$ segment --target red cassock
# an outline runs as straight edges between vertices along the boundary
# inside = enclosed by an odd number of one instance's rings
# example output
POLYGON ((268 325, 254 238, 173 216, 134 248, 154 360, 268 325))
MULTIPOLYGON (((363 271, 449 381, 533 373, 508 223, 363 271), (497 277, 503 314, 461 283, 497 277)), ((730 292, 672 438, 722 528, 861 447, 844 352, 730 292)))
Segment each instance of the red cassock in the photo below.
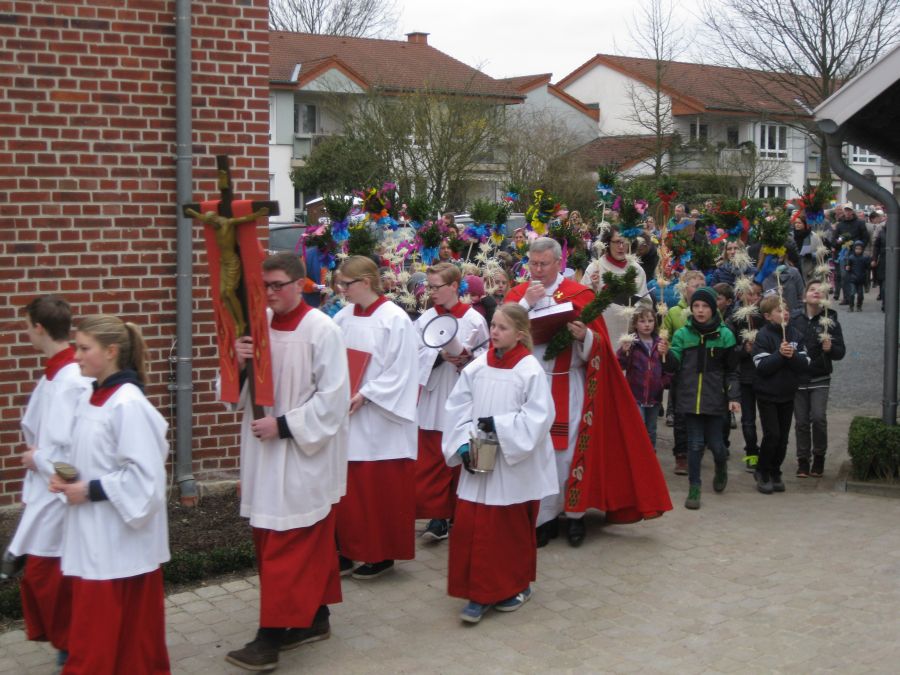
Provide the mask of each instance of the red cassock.
MULTIPOLYGON (((565 511, 577 513, 593 508, 606 512, 607 523, 630 523, 657 517, 672 509, 668 489, 657 458, 645 430, 643 421, 612 348, 604 320, 601 315, 588 325, 594 336, 591 353, 587 363, 585 400, 565 494, 565 511)), ((564 278, 553 297, 557 303, 571 301, 579 312, 595 298, 594 291, 564 278)), ((553 429, 568 421, 568 406, 558 405, 558 396, 562 388, 554 382, 562 377, 554 376, 551 386, 558 413, 553 429)), ((506 298, 506 302, 520 302, 528 287, 527 281, 511 289, 506 298)), ((554 371, 567 370, 572 351, 568 349, 558 356, 554 371)), ((561 434, 551 432, 556 443, 561 434)))
POLYGON ((441 448, 442 432, 419 428, 418 433, 418 454, 416 462, 416 512, 415 517, 419 519, 452 519, 456 500, 456 491, 459 478, 459 467, 447 467, 441 448))
POLYGON ((72 578, 63 576, 60 567, 60 558, 28 555, 24 575, 20 584, 20 593, 28 640, 49 641, 56 649, 64 651, 68 650, 68 635, 72 604, 71 589, 72 578))
POLYGON ((275 627, 302 628, 311 626, 319 606, 339 603, 342 599, 337 557, 335 553, 335 512, 333 508, 328 516, 311 526, 281 531, 253 528, 253 533, 260 579, 260 627, 275 627))

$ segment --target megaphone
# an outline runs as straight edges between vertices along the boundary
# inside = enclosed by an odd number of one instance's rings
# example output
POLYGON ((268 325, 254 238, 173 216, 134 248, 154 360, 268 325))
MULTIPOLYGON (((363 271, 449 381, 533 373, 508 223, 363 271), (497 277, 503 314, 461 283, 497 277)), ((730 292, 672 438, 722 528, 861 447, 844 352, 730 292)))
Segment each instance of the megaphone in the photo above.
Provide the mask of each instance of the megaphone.
POLYGON ((452 314, 443 314, 435 317, 428 321, 423 329, 422 338, 424 344, 428 347, 446 350, 451 356, 459 356, 463 351, 463 346, 456 337, 458 330, 458 321, 452 314))

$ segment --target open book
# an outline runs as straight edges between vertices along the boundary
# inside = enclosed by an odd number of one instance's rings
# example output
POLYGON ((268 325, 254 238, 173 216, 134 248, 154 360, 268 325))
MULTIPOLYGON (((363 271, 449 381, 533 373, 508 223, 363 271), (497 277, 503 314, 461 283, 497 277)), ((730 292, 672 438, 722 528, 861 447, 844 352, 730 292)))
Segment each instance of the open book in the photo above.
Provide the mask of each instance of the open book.
POLYGON ((571 302, 568 301, 529 311, 530 326, 533 340, 535 344, 547 344, 557 332, 565 327, 567 323, 577 320, 579 314, 571 302))

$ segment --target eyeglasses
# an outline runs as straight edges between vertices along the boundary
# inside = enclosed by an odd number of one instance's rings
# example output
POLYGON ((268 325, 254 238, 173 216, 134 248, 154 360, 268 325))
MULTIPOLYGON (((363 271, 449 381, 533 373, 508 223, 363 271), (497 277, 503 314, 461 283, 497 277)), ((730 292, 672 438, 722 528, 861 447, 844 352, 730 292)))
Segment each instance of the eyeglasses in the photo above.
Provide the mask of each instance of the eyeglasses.
POLYGON ((354 279, 349 281, 336 281, 335 284, 338 288, 347 289, 353 284, 357 282, 362 281, 362 279, 354 279))
POLYGON ((627 241, 623 239, 619 239, 621 240, 614 240, 610 241, 610 245, 619 245, 623 246, 627 245, 627 241))
POLYGON ((540 269, 550 267, 558 262, 555 260, 548 262, 541 262, 530 260, 528 264, 529 268, 540 269))
POLYGON ((445 283, 445 284, 436 285, 426 284, 425 287, 428 292, 433 292, 439 290, 439 289, 449 285, 449 284, 445 283))
POLYGON ((276 292, 280 292, 283 288, 297 281, 297 279, 291 279, 290 281, 284 282, 274 281, 276 282, 263 282, 264 288, 267 290, 272 290, 276 292))

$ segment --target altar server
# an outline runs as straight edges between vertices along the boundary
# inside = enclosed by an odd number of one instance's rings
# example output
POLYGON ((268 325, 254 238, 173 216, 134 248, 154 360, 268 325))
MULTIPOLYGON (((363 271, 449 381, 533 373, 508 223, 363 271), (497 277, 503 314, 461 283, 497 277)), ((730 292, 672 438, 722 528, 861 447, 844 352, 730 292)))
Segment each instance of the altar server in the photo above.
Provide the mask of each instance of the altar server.
POLYGON ((518 609, 533 596, 530 584, 536 577, 536 545, 535 526, 541 499, 558 493, 557 473, 550 431, 554 418, 554 405, 545 372, 532 353, 528 313, 516 303, 499 306, 491 321, 491 348, 463 371, 445 406, 454 426, 444 434, 443 451, 449 465, 463 464, 467 471, 461 474, 449 554, 448 595, 470 600, 459 617, 464 621, 477 624, 492 605, 498 611, 510 612, 518 609), (471 473, 470 437, 479 434, 495 433, 500 447, 494 468, 486 473, 471 473))
POLYGON ((54 473, 50 483, 51 490, 64 495, 67 501, 62 552, 62 572, 72 578, 72 621, 68 641, 69 655, 62 672, 68 675, 158 674, 170 672, 165 639, 163 582, 160 565, 169 560, 166 494, 167 423, 142 393, 146 381, 145 344, 138 328, 116 317, 98 315, 80 320, 75 339, 77 361, 84 376, 96 378, 93 393, 80 399, 73 432, 70 463, 79 473, 70 483, 54 473))
POLYGON ((353 578, 365 580, 376 578, 393 568, 395 560, 412 559, 415 554, 415 464, 417 445, 416 407, 419 378, 418 373, 417 334, 407 314, 383 296, 378 270, 371 259, 352 255, 345 260, 338 271, 337 285, 350 303, 335 316, 335 321, 341 329, 347 348, 368 354, 368 360, 358 391, 351 396, 347 486, 347 493, 338 506, 337 538, 343 572, 352 571, 353 578), (363 563, 354 569, 352 560, 363 563))
POLYGON ((75 360, 75 349, 70 345, 71 313, 68 302, 57 296, 44 296, 35 299, 25 307, 28 337, 33 347, 45 356, 43 373, 29 400, 21 423, 26 449, 22 456, 22 463, 27 469, 23 485, 24 511, 7 553, 11 560, 27 555, 20 591, 28 640, 48 641, 58 650, 60 666, 65 661, 71 606, 71 578, 63 577, 60 566, 65 500, 48 490, 54 461, 69 461, 71 437, 76 406, 79 400, 90 393, 91 381, 83 376, 75 360))
POLYGON ((449 520, 453 514, 459 468, 450 469, 445 462, 441 447, 442 432, 448 425, 445 409, 447 399, 458 379, 460 371, 476 356, 485 351, 489 338, 487 325, 483 316, 469 304, 461 302, 459 298, 461 275, 459 268, 449 263, 440 263, 426 269, 427 289, 433 305, 418 318, 414 325, 418 333, 419 370, 421 390, 418 407, 418 456, 416 462, 416 518, 430 519, 422 538, 437 541, 445 539, 449 536, 449 520), (441 348, 431 347, 426 344, 425 330, 436 317, 448 315, 456 319, 455 340, 441 348))
MULTIPOLYGON (((335 549, 335 506, 346 490, 346 447, 349 399, 347 358, 340 330, 326 314, 311 308, 301 299, 305 272, 302 260, 289 253, 278 253, 264 260, 262 276, 267 298, 274 395, 274 407, 264 409, 265 416, 255 420, 247 386, 243 388, 238 407, 244 410, 241 432, 241 515, 250 519, 260 576, 260 619, 256 638, 243 648, 227 653, 227 661, 250 670, 273 670, 278 664, 279 652, 330 637, 329 605, 342 600, 335 549)), ((240 368, 253 354, 253 340, 247 335, 235 343, 240 368)))

